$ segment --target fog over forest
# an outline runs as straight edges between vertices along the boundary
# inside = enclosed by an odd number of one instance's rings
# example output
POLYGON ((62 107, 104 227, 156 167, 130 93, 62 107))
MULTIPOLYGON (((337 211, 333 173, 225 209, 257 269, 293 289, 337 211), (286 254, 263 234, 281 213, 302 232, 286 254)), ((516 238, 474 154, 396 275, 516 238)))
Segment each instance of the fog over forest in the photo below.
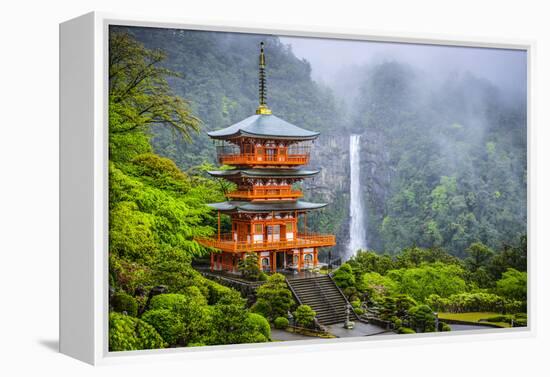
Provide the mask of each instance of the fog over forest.
POLYGON ((312 66, 312 78, 337 90, 339 94, 354 93, 358 88, 351 83, 347 89, 340 81, 351 72, 355 72, 362 67, 389 61, 395 61, 407 64, 440 80, 444 79, 450 75, 458 75, 468 72, 477 77, 486 79, 509 95, 515 100, 525 98, 527 82, 527 57, 526 52, 521 50, 434 45, 329 39, 289 37, 280 37, 281 42, 290 45, 293 53, 299 58, 307 60, 312 66))

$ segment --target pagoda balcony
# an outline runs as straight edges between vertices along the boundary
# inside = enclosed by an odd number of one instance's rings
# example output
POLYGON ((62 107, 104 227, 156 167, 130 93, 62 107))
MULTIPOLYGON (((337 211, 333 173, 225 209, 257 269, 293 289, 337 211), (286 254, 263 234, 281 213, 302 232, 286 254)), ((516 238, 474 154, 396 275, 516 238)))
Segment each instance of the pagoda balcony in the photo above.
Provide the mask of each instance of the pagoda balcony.
POLYGON ((305 248, 330 247, 336 245, 336 240, 334 235, 316 234, 311 233, 303 234, 298 233, 296 238, 289 240, 266 240, 253 242, 249 241, 238 241, 234 240, 235 234, 227 233, 229 234, 222 234, 217 239, 215 236, 210 238, 204 237, 194 239, 203 246, 214 248, 227 252, 239 253, 246 252, 268 251, 275 250, 285 250, 297 248, 305 248))
POLYGON ((224 144, 217 146, 217 154, 218 160, 221 164, 234 165, 285 166, 292 166, 307 165, 310 160, 310 145, 280 146, 262 146, 244 145, 240 146, 224 144))
POLYGON ((229 154, 225 155, 218 155, 218 159, 221 164, 230 165, 263 165, 267 166, 272 165, 279 165, 292 166, 307 165, 309 162, 309 154, 303 154, 267 155, 257 154, 229 154))
POLYGON ((250 190, 239 190, 226 194, 228 198, 244 200, 274 200, 295 199, 299 198, 303 196, 302 192, 298 190, 292 190, 291 186, 285 185, 280 186, 271 186, 255 187, 250 190))

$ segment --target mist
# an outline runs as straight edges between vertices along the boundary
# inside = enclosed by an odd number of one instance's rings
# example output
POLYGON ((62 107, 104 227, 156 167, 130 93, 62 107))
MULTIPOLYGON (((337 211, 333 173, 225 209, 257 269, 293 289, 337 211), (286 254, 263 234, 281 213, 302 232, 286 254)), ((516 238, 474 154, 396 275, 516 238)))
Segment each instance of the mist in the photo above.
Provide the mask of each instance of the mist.
POLYGON ((348 97, 356 93, 358 81, 348 76, 363 68, 389 61, 394 61, 409 65, 418 71, 431 76, 434 81, 442 81, 451 76, 470 74, 478 78, 485 79, 499 89, 504 97, 514 100, 526 99, 527 81, 527 52, 522 50, 464 47, 403 43, 397 43, 292 37, 280 37, 282 42, 289 45, 297 57, 308 61, 311 65, 313 79, 330 87, 340 96, 348 97))

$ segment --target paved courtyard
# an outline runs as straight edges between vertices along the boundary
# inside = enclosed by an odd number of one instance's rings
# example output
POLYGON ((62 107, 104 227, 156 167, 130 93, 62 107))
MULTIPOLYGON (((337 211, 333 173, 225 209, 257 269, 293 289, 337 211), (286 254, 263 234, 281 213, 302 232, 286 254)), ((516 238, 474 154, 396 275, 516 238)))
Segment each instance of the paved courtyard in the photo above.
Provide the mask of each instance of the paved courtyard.
POLYGON ((378 326, 371 324, 355 321, 355 325, 353 329, 346 329, 343 327, 343 323, 334 324, 334 325, 327 326, 329 332, 334 335, 340 338, 347 337, 358 337, 376 335, 380 335, 395 334, 392 332, 384 329, 378 326))
MULTIPOLYGON (((361 322, 355 322, 355 328, 350 330, 343 328, 343 323, 334 324, 334 325, 327 326, 329 332, 339 338, 350 337, 358 337, 376 335, 383 335, 394 334, 393 332, 384 330, 384 329, 378 326, 361 322)), ((292 333, 282 330, 272 328, 271 335, 272 340, 283 341, 303 340, 320 339, 313 336, 308 336, 300 334, 292 333)))

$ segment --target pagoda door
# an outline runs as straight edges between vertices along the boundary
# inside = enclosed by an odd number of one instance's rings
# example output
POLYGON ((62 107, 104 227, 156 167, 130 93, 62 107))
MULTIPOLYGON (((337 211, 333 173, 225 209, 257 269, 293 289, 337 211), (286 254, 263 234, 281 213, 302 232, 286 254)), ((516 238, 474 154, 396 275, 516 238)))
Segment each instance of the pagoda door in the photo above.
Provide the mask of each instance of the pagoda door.
POLYGON ((287 148, 285 147, 280 147, 282 148, 278 148, 278 161, 281 162, 285 162, 287 159, 287 148))
POLYGON ((246 242, 250 242, 249 237, 250 233, 249 228, 250 230, 250 224, 238 224, 237 231, 238 229, 238 241, 246 242))
POLYGON ((266 227, 267 231, 267 238, 268 242, 278 242, 280 239, 280 225, 269 225, 266 227))

